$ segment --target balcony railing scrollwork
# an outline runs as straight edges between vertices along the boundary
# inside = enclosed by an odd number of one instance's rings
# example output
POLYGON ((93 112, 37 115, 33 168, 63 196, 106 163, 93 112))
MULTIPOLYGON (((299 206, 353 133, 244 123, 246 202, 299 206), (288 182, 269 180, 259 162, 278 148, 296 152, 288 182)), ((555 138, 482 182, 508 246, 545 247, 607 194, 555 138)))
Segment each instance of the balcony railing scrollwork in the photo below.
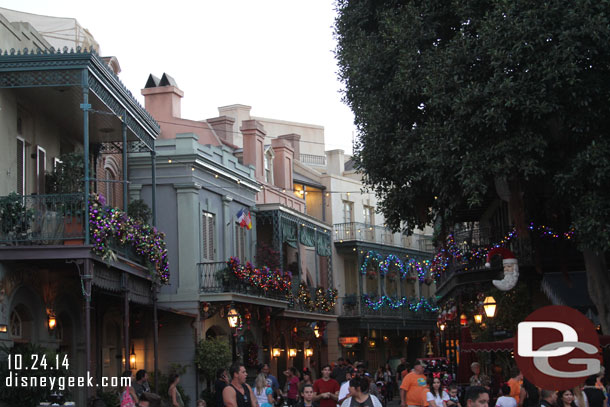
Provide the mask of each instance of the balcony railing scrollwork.
POLYGON ((415 234, 408 236, 398 233, 393 233, 389 228, 357 222, 334 224, 334 242, 357 241, 368 242, 407 248, 432 253, 434 249, 431 236, 420 234, 415 234))

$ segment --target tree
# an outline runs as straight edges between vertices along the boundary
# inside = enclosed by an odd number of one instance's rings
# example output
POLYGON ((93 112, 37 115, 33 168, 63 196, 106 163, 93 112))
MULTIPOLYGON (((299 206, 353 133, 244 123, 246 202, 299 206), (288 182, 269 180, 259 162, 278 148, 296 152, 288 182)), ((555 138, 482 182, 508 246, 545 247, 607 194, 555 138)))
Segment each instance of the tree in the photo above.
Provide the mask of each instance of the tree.
POLYGON ((213 382, 216 377, 216 371, 221 368, 227 368, 232 359, 231 351, 228 342, 226 338, 219 337, 202 340, 199 341, 196 350, 195 363, 200 372, 201 372, 208 381, 213 382))
POLYGON ((610 250, 610 153, 608 101, 610 97, 610 1, 566 0, 532 1, 434 0, 337 0, 336 30, 339 75, 345 86, 344 99, 354 112, 359 136, 354 153, 357 166, 362 171, 365 185, 377 194, 387 224, 396 231, 404 225, 421 226, 436 220, 445 229, 459 219, 459 209, 481 206, 496 195, 497 182, 508 184, 510 213, 521 238, 527 238, 527 220, 533 220, 564 230, 573 225, 580 250, 584 253, 591 298, 597 307, 604 332, 610 333, 610 307, 603 294, 610 291, 610 280, 605 257, 610 250))

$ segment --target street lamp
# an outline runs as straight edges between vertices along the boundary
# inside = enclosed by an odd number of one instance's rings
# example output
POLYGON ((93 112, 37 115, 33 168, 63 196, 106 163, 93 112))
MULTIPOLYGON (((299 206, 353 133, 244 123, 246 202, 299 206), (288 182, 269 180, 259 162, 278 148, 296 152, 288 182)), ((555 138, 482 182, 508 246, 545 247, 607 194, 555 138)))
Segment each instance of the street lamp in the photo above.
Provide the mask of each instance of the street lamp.
POLYGON ((231 333, 232 360, 234 363, 237 359, 236 352, 236 343, 235 343, 236 329, 238 326, 240 315, 235 308, 232 301, 229 311, 227 315, 227 319, 230 327, 235 331, 231 333))
POLYGON ((497 304, 493 296, 490 296, 486 297, 483 303, 484 310, 486 315, 488 318, 492 318, 495 316, 497 304))

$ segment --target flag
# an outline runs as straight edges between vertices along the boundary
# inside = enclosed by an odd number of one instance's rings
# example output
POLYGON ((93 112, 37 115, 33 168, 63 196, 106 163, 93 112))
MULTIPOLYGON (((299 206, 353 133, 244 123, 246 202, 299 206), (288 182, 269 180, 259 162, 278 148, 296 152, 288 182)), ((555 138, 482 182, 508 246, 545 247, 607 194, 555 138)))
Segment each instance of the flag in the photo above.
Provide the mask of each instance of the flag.
POLYGON ((249 231, 252 227, 251 216, 250 212, 245 210, 242 208, 237 214, 237 220, 239 224, 242 227, 246 227, 249 231))

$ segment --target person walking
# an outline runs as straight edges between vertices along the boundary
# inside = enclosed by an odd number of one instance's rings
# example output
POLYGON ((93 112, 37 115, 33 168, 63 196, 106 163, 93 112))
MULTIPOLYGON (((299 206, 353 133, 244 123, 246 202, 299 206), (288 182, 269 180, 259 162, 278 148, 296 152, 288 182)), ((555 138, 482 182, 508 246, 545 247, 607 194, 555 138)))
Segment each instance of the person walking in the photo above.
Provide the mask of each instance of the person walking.
POLYGON ((427 398, 428 387, 426 377, 423 373, 425 367, 422 361, 417 360, 414 365, 413 371, 407 374, 402 381, 400 388, 401 407, 406 407, 415 406, 424 407, 428 405, 427 398))
POLYGON ((603 390, 602 390, 596 386, 597 379, 597 375, 592 375, 587 378, 584 385, 583 391, 587 398, 589 403, 589 407, 604 407, 606 404, 607 398, 603 390))
POLYGON ((572 391, 573 390, 567 389, 569 390, 560 391, 557 396, 558 402, 557 401, 558 407, 576 407, 576 403, 574 401, 574 395, 572 391))
POLYGON ((376 396, 369 394, 369 380, 365 377, 357 377, 351 379, 349 382, 349 387, 351 397, 345 400, 341 405, 341 407, 382 407, 382 404, 376 396))
POLYGON ((257 401, 259 407, 261 407, 266 403, 273 406, 274 400, 272 396, 273 392, 272 388, 269 386, 264 374, 259 372, 255 380, 254 394, 257 401))
POLYGON ((174 373, 169 375, 169 386, 168 393, 171 407, 185 407, 180 393, 177 388, 180 378, 179 374, 174 373))
MULTIPOLYGON (((133 387, 129 384, 122 388, 121 398, 121 402, 120 407, 135 407, 138 402, 138 398, 133 387)), ((123 372, 122 377, 127 378, 131 378, 132 374, 131 371, 128 370, 123 372)))
POLYGON ((549 390, 543 389, 540 392, 541 401, 540 402, 540 407, 554 407, 556 406, 557 398, 557 392, 553 390, 549 390))
POLYGON ((336 407, 336 403, 338 399, 338 395, 340 388, 338 382, 330 377, 331 371, 330 365, 326 365, 321 369, 322 377, 314 382, 313 388, 315 393, 314 400, 319 402, 320 407, 336 407))
POLYGON ((427 393, 426 400, 430 407, 447 407, 447 402, 449 398, 448 394, 442 390, 440 378, 436 377, 431 377, 428 381, 429 390, 427 393))
POLYGON ((229 373, 231 380, 223 391, 223 399, 225 407, 257 407, 257 403, 253 391, 247 383, 246 385, 247 373, 244 365, 240 362, 236 362, 229 368, 229 373))

